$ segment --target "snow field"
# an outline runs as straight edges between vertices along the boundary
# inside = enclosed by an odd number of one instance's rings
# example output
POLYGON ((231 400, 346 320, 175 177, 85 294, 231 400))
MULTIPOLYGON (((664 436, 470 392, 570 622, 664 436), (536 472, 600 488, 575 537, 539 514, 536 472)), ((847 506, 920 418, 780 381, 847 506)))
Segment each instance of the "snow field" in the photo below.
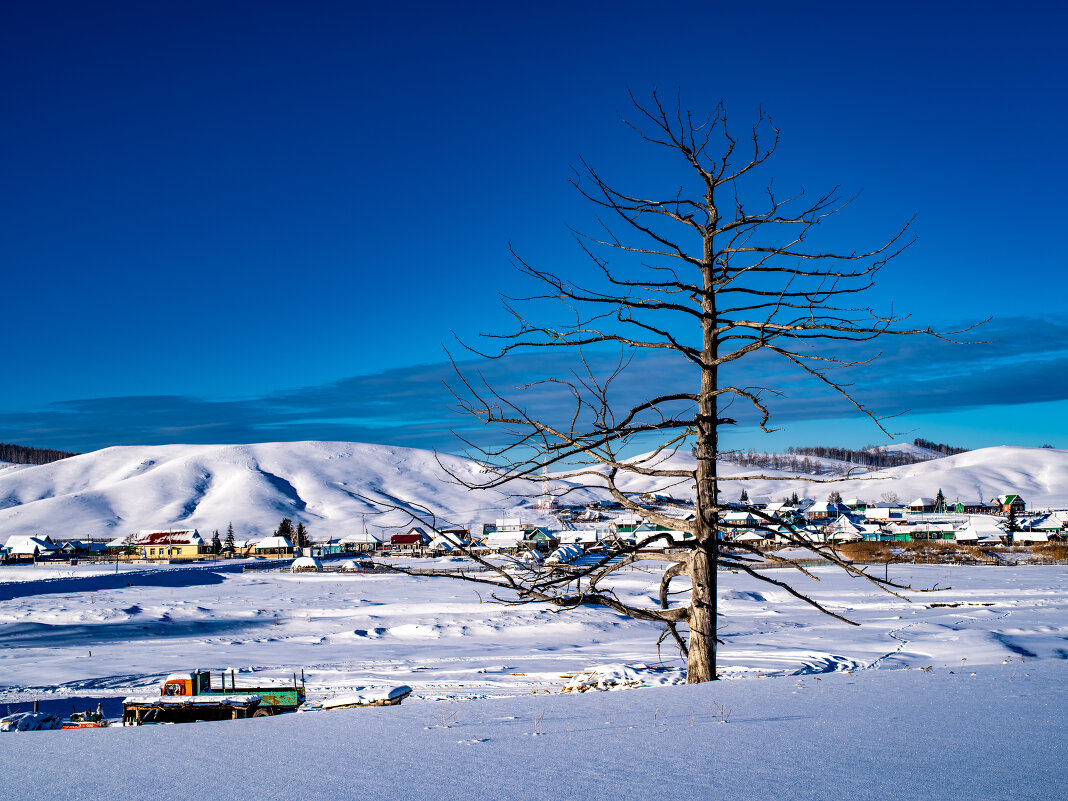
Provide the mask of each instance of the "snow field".
MULTIPOLYGON (((1061 799, 1068 774, 1064 721, 1068 706, 1068 570, 1062 567, 891 566, 891 576, 919 587, 953 586, 906 602, 829 569, 816 569, 817 582, 793 578, 822 602, 863 624, 858 629, 830 620, 779 590, 738 574, 720 573, 724 680, 710 685, 560 693, 564 683, 673 685, 681 680, 680 662, 668 648, 657 651, 657 627, 590 607, 560 613, 541 605, 509 607, 484 602, 486 588, 449 579, 386 574, 241 573, 175 566, 105 575, 92 566, 66 567, 57 575, 0 584, 0 711, 77 697, 84 707, 102 698, 151 693, 166 674, 195 667, 238 670, 238 684, 284 684, 304 666, 311 706, 334 697, 410 685, 415 692, 402 706, 328 711, 222 723, 0 735, 0 775, 9 797, 39 799, 128 798, 248 800, 269 797, 312 799, 406 799, 432 792, 435 799, 645 799, 664 796, 732 799, 963 799, 1061 799)), ((657 589, 654 571, 620 570, 613 587, 623 596, 651 598, 657 589)))
POLYGON ((493 799, 591 801, 666 798, 805 801, 909 799, 913 801, 1060 801, 1068 774, 1063 725, 1068 691, 1062 662, 1043 661, 1019 668, 1012 676, 994 665, 967 672, 898 670, 746 681, 560 696, 535 696, 320 712, 234 722, 5 735, 0 750, 0 770, 8 796, 42 801, 150 797, 164 801, 211 798, 220 801, 258 801, 263 798, 404 800, 429 795, 438 801, 493 799))
MULTIPOLYGON (((670 645, 657 646, 658 627, 599 608, 559 610, 547 605, 506 606, 488 602, 488 587, 447 578, 381 574, 240 573, 228 564, 217 571, 206 567, 124 571, 117 577, 87 569, 84 577, 1 584, 0 629, 0 704, 21 703, 39 697, 135 694, 156 686, 163 675, 179 670, 235 668, 240 680, 287 682, 303 667, 311 700, 400 684, 413 686, 415 700, 557 692, 574 674, 603 663, 644 664, 651 668, 646 683, 680 680, 682 662, 670 645)), ((944 591, 910 594, 911 602, 884 593, 868 582, 819 567, 816 582, 794 574, 790 580, 828 607, 861 624, 853 628, 825 616, 784 592, 740 574, 720 573, 720 666, 726 676, 807 675, 849 670, 1000 665, 1017 658, 1068 660, 1068 571, 1061 567, 975 567, 894 565, 890 576, 916 587, 952 587, 944 591)), ((618 572, 610 585, 621 597, 650 604, 658 586, 654 564, 618 572)))

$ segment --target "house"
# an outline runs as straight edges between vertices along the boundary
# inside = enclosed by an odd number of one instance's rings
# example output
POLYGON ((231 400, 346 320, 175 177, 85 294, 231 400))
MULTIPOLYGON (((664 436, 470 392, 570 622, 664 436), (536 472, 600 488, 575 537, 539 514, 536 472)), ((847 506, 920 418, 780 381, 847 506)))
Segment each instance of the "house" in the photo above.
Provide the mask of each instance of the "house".
POLYGON ((745 531, 734 537, 732 541, 741 544, 746 544, 755 547, 766 543, 767 541, 765 537, 761 534, 753 531, 745 531))
POLYGON ((825 527, 824 532, 825 536, 828 541, 841 542, 850 542, 860 540, 864 538, 863 534, 859 526, 851 522, 849 518, 845 516, 840 516, 836 520, 825 527))
POLYGON ((441 530, 435 536, 428 545, 428 550, 434 553, 442 554, 457 550, 461 550, 467 548, 470 543, 470 539, 467 531, 463 529, 441 530))
POLYGON ((8 559, 34 559, 60 556, 60 548, 49 536, 39 537, 24 535, 11 535, 5 544, 5 549, 8 559))
POLYGON ((308 548, 304 549, 305 555, 317 558, 342 555, 346 551, 339 541, 330 538, 325 541, 310 543, 308 548))
POLYGON ((906 506, 907 510, 911 513, 925 513, 934 512, 936 504, 935 499, 926 497, 917 497, 906 506))
POLYGON ((958 514, 973 515, 988 515, 993 513, 993 507, 981 501, 975 502, 963 502, 957 501, 950 509, 958 514))
POLYGON ((196 529, 182 529, 178 530, 143 530, 123 538, 118 538, 106 544, 109 551, 147 560, 195 559, 212 553, 211 542, 204 540, 196 529))
POLYGON ((409 552, 424 548, 429 545, 432 539, 422 527, 414 527, 404 534, 396 534, 391 536, 390 541, 391 549, 395 551, 407 551, 409 552))
POLYGON ((993 513, 1006 515, 1010 514, 1010 511, 1018 515, 1024 513, 1026 505, 1021 496, 1014 494, 1003 494, 991 500, 990 504, 993 508, 993 513))
POLYGON ((1000 544, 1006 535, 1002 529, 998 527, 994 519, 987 516, 973 516, 964 528, 955 532, 955 540, 959 542, 979 544, 1000 544))
POLYGON ((887 524, 891 522, 904 521, 904 513, 902 509, 876 505, 866 508, 864 511, 865 522, 887 524))
POLYGON ((78 556, 104 554, 107 550, 107 545, 103 542, 99 542, 75 540, 70 540, 58 543, 61 553, 65 556, 78 556))
POLYGON ((1049 542, 1049 536, 1045 531, 1031 530, 1021 530, 1013 533, 1012 540, 1014 544, 1030 543, 1029 544, 1049 542))
POLYGON ((581 545, 587 548, 592 547, 597 545, 609 537, 611 533, 606 529, 576 529, 572 530, 560 532, 559 538, 562 545, 570 544, 581 545))
POLYGON ((339 540, 339 544, 345 552, 367 552, 377 550, 382 544, 382 539, 374 534, 366 532, 359 534, 350 535, 339 540))
POLYGON ((763 518, 758 518, 748 511, 734 511, 728 512, 723 516, 723 523, 729 527, 734 528, 742 528, 749 527, 760 524, 763 518))
POLYGON ((811 505, 805 511, 805 516, 807 520, 832 520, 848 513, 849 509, 842 504, 837 502, 819 502, 811 505))
POLYGON ((1063 534, 1068 527, 1068 511, 1055 511, 1029 526, 1032 530, 1041 531, 1054 535, 1063 534))
POLYGON ((291 541, 285 537, 275 535, 261 539, 252 546, 251 551, 253 555, 260 556, 287 556, 292 555, 294 551, 294 547, 291 541))

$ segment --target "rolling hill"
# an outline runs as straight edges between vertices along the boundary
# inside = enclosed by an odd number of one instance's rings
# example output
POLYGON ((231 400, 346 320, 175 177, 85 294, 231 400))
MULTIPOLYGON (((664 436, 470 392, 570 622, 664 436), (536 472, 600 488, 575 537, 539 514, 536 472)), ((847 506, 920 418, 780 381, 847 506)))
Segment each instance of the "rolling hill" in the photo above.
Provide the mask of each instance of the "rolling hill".
MULTIPOLYGON (((403 511, 380 514, 383 505, 415 503, 431 508, 450 524, 481 523, 506 515, 520 515, 530 522, 549 522, 542 512, 533 509, 538 489, 526 481, 508 490, 469 491, 448 479, 430 451, 345 442, 300 442, 241 445, 177 445, 109 448, 38 466, 0 466, 0 542, 14 534, 46 534, 62 538, 115 538, 143 528, 195 527, 205 534, 233 523, 238 539, 270 534, 284 515, 307 525, 315 539, 359 533, 365 518, 370 531, 411 522, 403 511)), ((779 499, 795 492, 822 500, 831 490, 872 501, 891 491, 904 503, 919 495, 933 496, 940 487, 948 501, 986 499, 1005 492, 1021 493, 1031 507, 1068 507, 1068 451, 1006 446, 978 450, 826 484, 791 479, 790 474, 722 464, 722 475, 738 477, 762 471, 768 478, 725 483, 725 498, 736 499, 743 486, 750 495, 779 499)), ((476 463, 456 456, 439 457, 456 474, 476 480, 484 469, 476 463)), ((665 489, 650 479, 634 475, 625 486, 633 492, 665 489)), ((572 503, 599 497, 595 490, 581 490, 567 496, 572 503)), ((677 497, 693 497, 687 480, 667 490, 677 497)), ((693 464, 690 454, 678 454, 670 460, 675 465, 693 464)))

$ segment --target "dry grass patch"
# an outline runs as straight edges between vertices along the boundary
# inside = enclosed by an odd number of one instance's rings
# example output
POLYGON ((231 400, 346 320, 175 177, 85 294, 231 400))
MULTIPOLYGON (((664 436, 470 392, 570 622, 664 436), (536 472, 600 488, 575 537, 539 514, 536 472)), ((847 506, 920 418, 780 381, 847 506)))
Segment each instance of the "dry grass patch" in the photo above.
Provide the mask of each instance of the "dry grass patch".
POLYGON ((1068 543, 1058 543, 1051 542, 1032 545, 1032 553, 1036 556, 1056 560, 1068 560, 1068 543))

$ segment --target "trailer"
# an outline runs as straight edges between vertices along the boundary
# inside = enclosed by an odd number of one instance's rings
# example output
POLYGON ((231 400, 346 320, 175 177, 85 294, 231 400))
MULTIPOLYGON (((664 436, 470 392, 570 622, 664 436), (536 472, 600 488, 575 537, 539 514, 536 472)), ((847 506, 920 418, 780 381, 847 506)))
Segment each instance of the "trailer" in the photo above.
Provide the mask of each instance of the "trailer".
POLYGON ((295 710, 305 702, 306 696, 302 671, 299 685, 294 671, 292 686, 254 687, 237 687, 234 671, 230 670, 230 681, 227 687, 225 671, 221 675, 221 687, 217 689, 212 688, 212 677, 210 671, 196 669, 189 673, 172 674, 164 680, 160 693, 161 697, 176 698, 190 697, 207 698, 218 697, 257 696, 261 701, 253 716, 259 717, 295 710))
POLYGON ((183 697, 127 697, 123 703, 122 726, 135 726, 157 723, 185 723, 207 721, 234 720, 255 717, 260 711, 261 697, 254 695, 183 697))

